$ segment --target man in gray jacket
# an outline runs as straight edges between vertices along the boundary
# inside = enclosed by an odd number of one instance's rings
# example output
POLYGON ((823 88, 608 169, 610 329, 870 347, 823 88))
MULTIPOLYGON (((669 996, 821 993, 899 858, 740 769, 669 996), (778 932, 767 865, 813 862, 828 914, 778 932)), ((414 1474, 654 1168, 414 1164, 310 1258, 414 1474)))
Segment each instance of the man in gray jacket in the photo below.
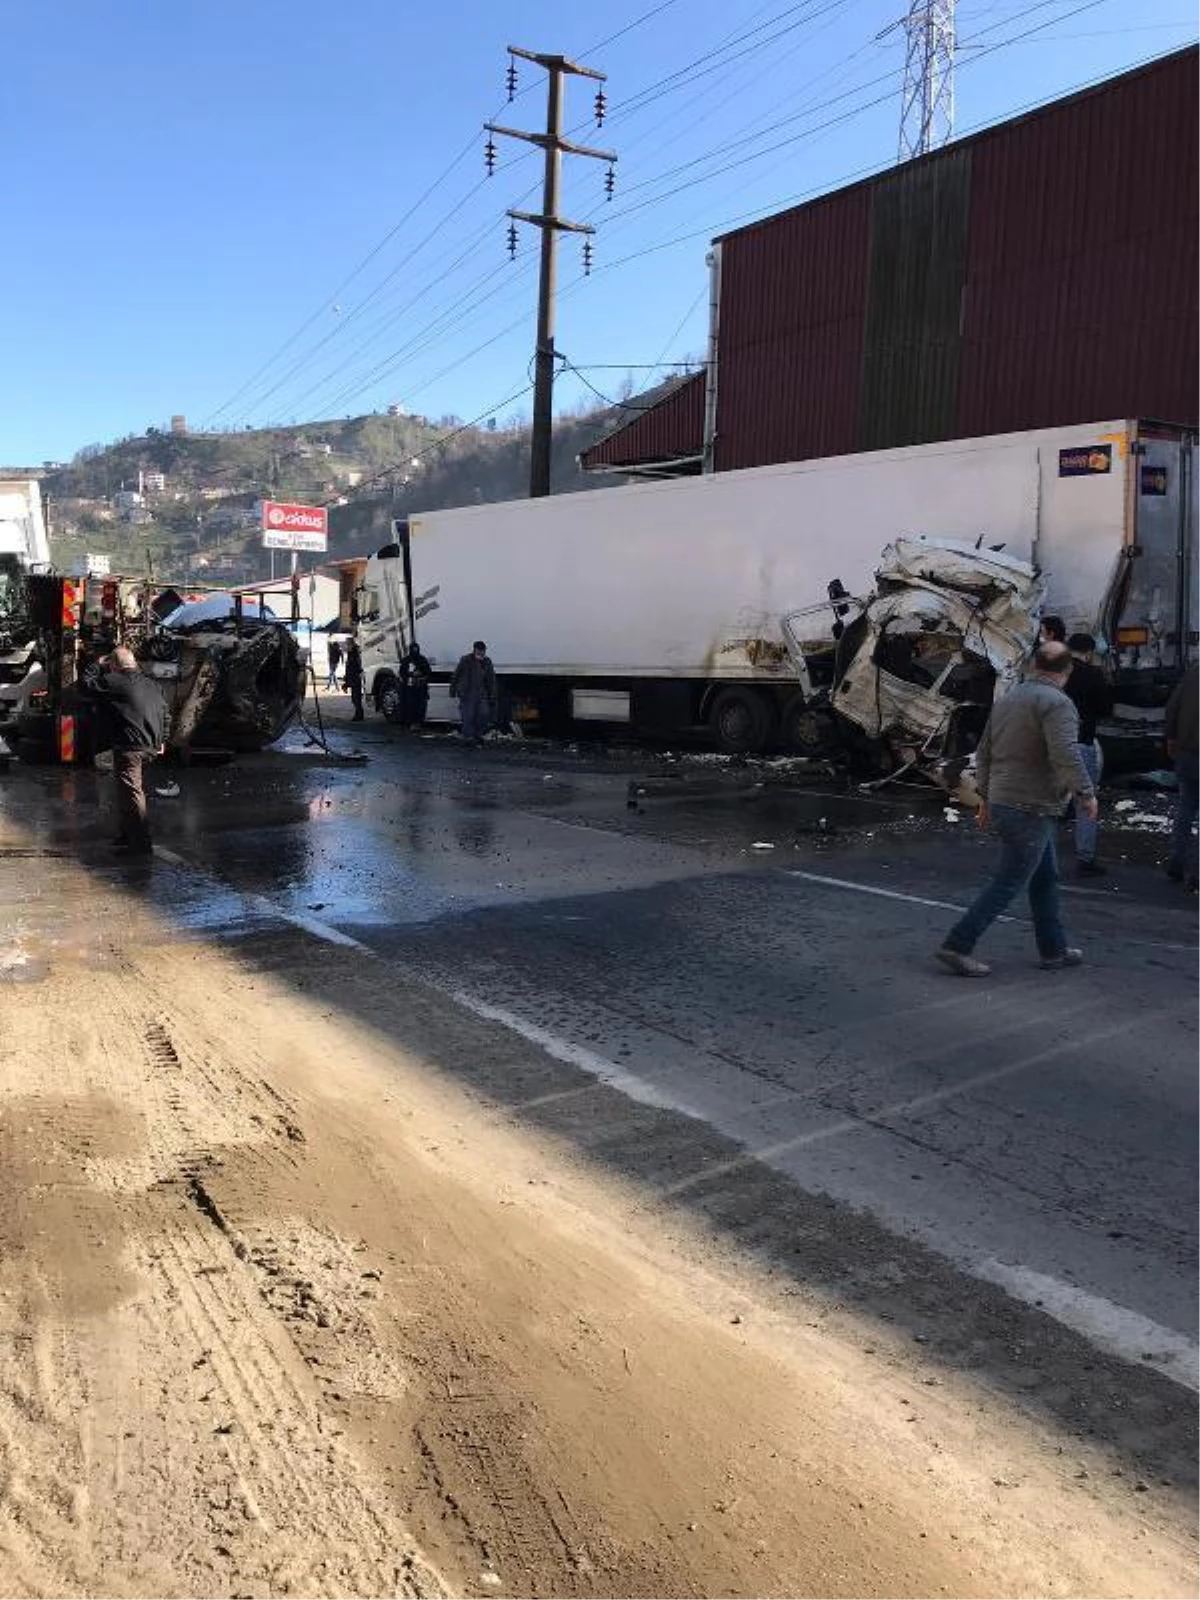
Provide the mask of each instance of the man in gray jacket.
POLYGON ((1082 952, 1068 946, 1060 916, 1055 835, 1057 823, 1072 797, 1080 814, 1094 821, 1098 806, 1092 782, 1078 752, 1078 712, 1063 691, 1072 669, 1072 657, 1064 644, 1049 641, 1036 649, 1031 675, 995 705, 976 754, 976 782, 982 800, 977 821, 982 829, 990 825, 1000 838, 1003 851, 994 877, 951 931, 936 955, 952 972, 965 977, 986 977, 991 968, 971 954, 981 935, 1023 889, 1028 891, 1041 967, 1049 971, 1080 964, 1082 952))

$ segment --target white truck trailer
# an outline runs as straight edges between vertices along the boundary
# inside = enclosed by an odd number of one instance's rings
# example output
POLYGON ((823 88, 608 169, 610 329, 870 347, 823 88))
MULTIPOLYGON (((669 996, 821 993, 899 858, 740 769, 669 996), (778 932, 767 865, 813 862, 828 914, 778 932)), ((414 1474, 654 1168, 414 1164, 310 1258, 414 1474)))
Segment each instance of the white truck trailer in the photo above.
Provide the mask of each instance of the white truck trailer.
POLYGON ((414 637, 434 668, 427 719, 453 720, 447 680, 474 638, 486 640, 513 720, 558 732, 598 723, 671 738, 706 727, 722 749, 809 748, 824 735, 798 683, 794 648, 822 641, 789 638, 783 619, 795 611, 815 614, 826 639, 834 614, 830 591, 864 595, 884 549, 900 536, 962 539, 1031 563, 1046 576, 1048 610, 1097 637, 1123 704, 1152 714, 1196 649, 1196 435, 1123 419, 1074 427, 918 446, 628 487, 422 514, 396 524, 396 540, 367 561, 355 608, 368 692, 386 715, 398 705, 398 662, 414 637))
POLYGON ((47 571, 51 561, 39 482, 27 475, 0 477, 0 731, 13 713, 22 685, 30 670, 35 653, 35 634, 27 613, 25 579, 30 573, 47 571))

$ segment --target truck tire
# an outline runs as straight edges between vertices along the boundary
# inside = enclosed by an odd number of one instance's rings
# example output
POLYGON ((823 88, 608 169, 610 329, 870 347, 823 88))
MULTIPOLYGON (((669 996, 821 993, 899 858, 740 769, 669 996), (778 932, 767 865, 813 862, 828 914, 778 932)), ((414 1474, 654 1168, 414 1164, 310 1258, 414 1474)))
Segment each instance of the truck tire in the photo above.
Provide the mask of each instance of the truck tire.
POLYGON ((399 723, 402 707, 401 687, 398 679, 391 672, 378 675, 373 686, 373 694, 376 710, 392 723, 399 723))
POLYGON ((758 753, 765 748, 774 730, 774 707, 753 688, 730 686, 719 691, 714 698, 709 713, 709 725, 716 743, 722 752, 734 754, 758 753))
POLYGON ((839 747, 840 741, 834 717, 826 707, 809 705, 801 694, 797 694, 784 705, 780 721, 779 742, 783 749, 811 758, 833 754, 839 747))

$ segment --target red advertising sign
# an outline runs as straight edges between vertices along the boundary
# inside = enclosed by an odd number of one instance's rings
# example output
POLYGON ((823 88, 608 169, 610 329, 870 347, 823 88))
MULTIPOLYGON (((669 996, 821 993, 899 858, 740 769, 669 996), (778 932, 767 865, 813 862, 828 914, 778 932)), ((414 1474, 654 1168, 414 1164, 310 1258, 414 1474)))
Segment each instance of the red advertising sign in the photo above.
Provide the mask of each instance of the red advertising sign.
POLYGON ((288 503, 264 501, 262 507, 263 545, 268 548, 325 553, 327 548, 328 514, 327 508, 288 503))

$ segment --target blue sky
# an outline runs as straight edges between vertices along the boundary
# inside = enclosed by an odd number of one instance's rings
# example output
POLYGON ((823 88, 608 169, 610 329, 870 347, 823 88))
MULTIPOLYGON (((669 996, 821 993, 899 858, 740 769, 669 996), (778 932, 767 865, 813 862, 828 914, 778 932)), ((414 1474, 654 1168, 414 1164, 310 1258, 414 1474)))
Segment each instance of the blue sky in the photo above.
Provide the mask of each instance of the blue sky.
MULTIPOLYGON (((392 0, 203 0, 158 7, 126 0, 11 7, 5 29, 9 72, 0 118, 6 164, 4 385, 0 389, 0 463, 42 462, 186 414, 191 425, 237 426, 356 414, 396 403, 430 417, 526 412, 536 284, 536 238, 524 228, 515 264, 506 255, 504 208, 537 209, 540 154, 501 140, 497 175, 484 182, 482 121, 537 127, 545 115, 541 73, 522 62, 520 94, 505 105, 506 44, 574 55, 608 73, 609 118, 600 132, 590 122, 593 83, 569 83, 567 121, 579 140, 619 151, 615 200, 605 204, 602 166, 582 158, 565 161, 564 210, 598 225, 593 276, 581 277, 577 239, 561 244, 558 347, 602 394, 704 348, 707 241, 712 234, 892 162, 897 142, 903 50, 893 0, 615 0, 605 9, 561 0, 469 0, 417 7, 392 0)), ((960 0, 957 129, 961 133, 1185 43, 1197 33, 1193 0, 1146 0, 1133 13, 1118 0, 960 0)), ((568 372, 556 390, 562 406, 590 396, 584 380, 568 372)))

